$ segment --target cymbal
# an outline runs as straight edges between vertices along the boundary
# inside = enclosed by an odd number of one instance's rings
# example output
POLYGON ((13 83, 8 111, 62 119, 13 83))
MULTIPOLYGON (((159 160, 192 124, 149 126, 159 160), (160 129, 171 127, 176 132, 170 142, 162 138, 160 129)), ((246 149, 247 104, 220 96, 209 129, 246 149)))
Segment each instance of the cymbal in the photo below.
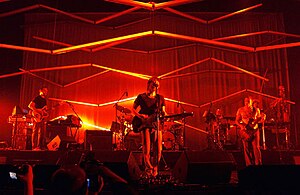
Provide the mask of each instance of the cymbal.
POLYGON ((126 113, 126 114, 131 113, 131 110, 125 107, 118 105, 116 105, 116 109, 121 112, 126 113))

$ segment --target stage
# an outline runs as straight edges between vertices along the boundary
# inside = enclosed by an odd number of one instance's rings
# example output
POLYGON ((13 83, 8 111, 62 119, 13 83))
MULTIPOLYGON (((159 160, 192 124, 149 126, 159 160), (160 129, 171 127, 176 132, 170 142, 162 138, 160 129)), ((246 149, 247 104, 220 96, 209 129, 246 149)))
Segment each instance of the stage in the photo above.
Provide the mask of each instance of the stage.
MULTIPOLYGON (((300 174, 300 151, 296 150, 284 150, 262 151, 263 162, 263 166, 245 167, 241 150, 225 151, 210 150, 212 151, 163 151, 163 157, 160 163, 159 172, 159 176, 150 180, 146 180, 141 178, 144 168, 142 160, 142 155, 140 151, 92 151, 98 161, 128 181, 136 190, 142 194, 154 193, 159 194, 197 194, 201 193, 210 194, 224 194, 228 193, 241 194, 250 192, 275 193, 281 192, 288 193, 298 191, 297 180, 293 178, 300 174)), ((79 150, 43 151, 13 150, 0 150, 1 173, 2 177, 1 193, 11 194, 22 193, 22 185, 18 185, 19 187, 6 186, 3 177, 12 165, 20 165, 26 163, 34 165, 35 184, 36 194, 47 194, 47 190, 51 174, 62 165, 69 165, 78 164, 83 161, 88 151, 79 150)), ((103 190, 103 194, 112 194, 112 186, 108 183, 103 190)))

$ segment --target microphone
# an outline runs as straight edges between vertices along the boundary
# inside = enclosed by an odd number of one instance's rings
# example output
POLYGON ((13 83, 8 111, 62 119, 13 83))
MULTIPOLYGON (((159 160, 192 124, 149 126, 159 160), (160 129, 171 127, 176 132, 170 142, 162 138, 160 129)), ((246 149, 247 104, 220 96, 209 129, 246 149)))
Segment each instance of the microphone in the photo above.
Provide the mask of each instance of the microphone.
POLYGON ((126 91, 125 94, 126 97, 128 97, 128 91, 126 91))
POLYGON ((153 83, 154 88, 155 87, 158 87, 158 84, 157 83, 153 83))

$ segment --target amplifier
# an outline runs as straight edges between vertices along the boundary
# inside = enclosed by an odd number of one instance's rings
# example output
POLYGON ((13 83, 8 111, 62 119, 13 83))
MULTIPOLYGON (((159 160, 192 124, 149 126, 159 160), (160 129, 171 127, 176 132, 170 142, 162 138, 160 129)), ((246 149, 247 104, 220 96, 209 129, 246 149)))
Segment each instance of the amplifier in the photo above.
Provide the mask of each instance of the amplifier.
POLYGON ((112 137, 112 132, 110 131, 92 130, 86 130, 85 133, 84 149, 86 150, 95 151, 93 150, 102 151, 111 151, 113 150, 112 137))

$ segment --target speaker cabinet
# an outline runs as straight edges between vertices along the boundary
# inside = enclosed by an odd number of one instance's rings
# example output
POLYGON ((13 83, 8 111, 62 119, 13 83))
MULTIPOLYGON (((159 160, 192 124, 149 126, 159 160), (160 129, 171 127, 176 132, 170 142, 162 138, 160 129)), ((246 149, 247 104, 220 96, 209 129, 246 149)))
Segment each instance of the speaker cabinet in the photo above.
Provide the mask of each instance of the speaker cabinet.
POLYGON ((290 190, 295 190, 299 191, 300 187, 300 182, 297 178, 299 177, 300 173, 300 165, 262 165, 260 166, 249 166, 242 170, 238 171, 239 186, 244 188, 257 189, 290 190))
POLYGON ((91 130, 90 130, 86 130, 85 133, 84 149, 86 150, 95 151, 112 151, 113 146, 112 143, 112 132, 110 131, 91 130))
POLYGON ((59 150, 57 149, 61 150, 68 149, 70 146, 70 144, 76 144, 75 138, 70 136, 61 136, 57 135, 54 139, 50 141, 47 145, 48 150, 54 151, 55 150, 59 150))
POLYGON ((100 162, 101 162, 115 173, 125 179, 129 181, 135 181, 139 179, 142 172, 141 171, 137 162, 136 155, 132 154, 132 152, 126 151, 95 151, 95 158, 100 162))
POLYGON ((182 153, 174 167, 173 172, 174 177, 180 181, 184 183, 210 184, 215 184, 228 183, 231 177, 231 173, 235 165, 234 159, 232 154, 226 152, 220 151, 206 151, 208 152, 200 151, 186 151, 182 153))

